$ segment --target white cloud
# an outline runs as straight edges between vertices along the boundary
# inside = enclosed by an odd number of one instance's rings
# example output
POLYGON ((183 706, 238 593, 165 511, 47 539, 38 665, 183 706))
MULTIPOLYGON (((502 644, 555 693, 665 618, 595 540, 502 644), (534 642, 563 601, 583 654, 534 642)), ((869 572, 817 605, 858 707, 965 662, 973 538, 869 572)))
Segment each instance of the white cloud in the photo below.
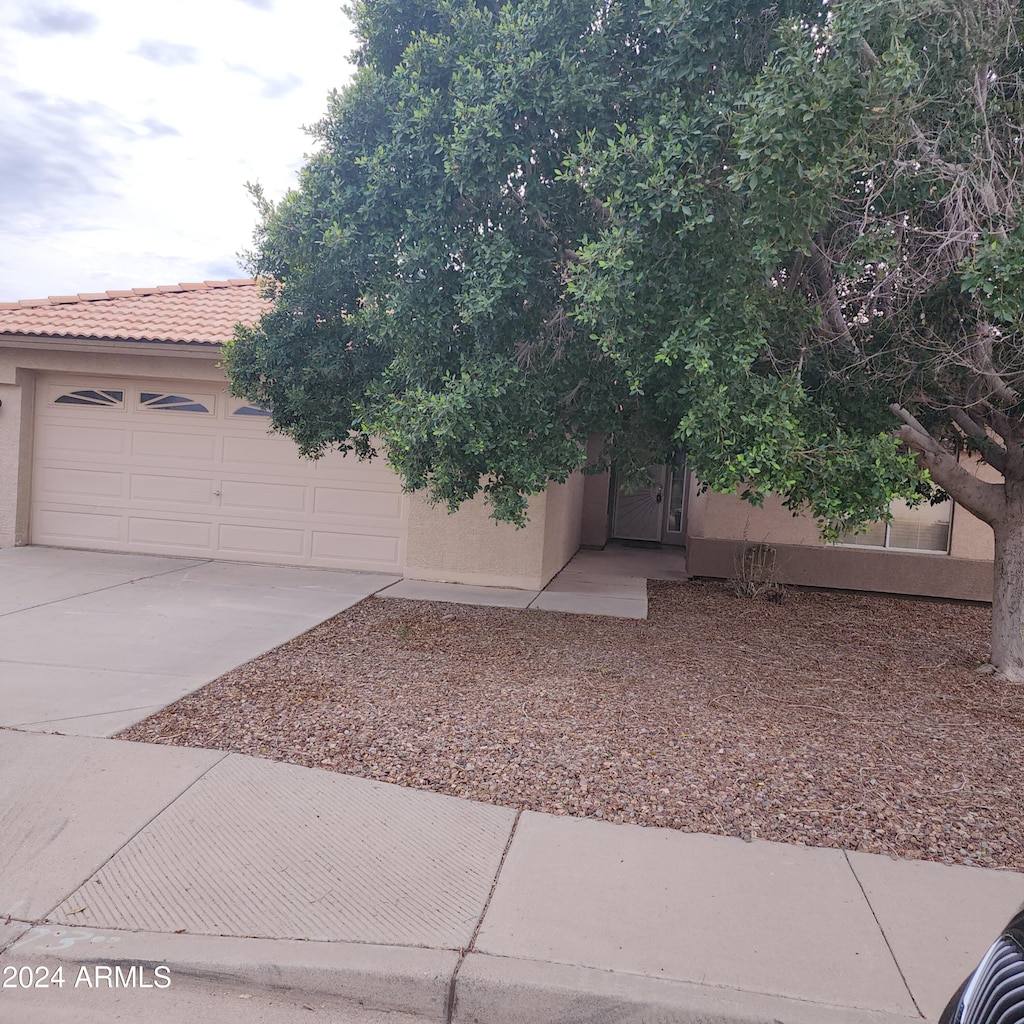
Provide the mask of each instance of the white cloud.
POLYGON ((94 30, 99 23, 97 17, 89 12, 69 7, 23 6, 23 13, 14 24, 15 28, 34 36, 49 36, 63 34, 75 35, 86 34, 94 30))
MULTIPOLYGON (((81 101, 18 88, 10 79, 0 79, 0 101, 6 114, 0 121, 0 219, 17 232, 17 224, 34 225, 40 218, 48 225, 70 227, 86 202, 105 193, 110 195, 118 186, 118 160, 114 149, 124 144, 127 127, 114 111, 95 101, 81 101)), ((35 228, 29 227, 27 241, 35 228)))
POLYGON ((124 5, 122 0, 79 0, 75 7, 0 6, 0 177, 0 217, 5 242, 0 248, 0 301, 241 274, 235 255, 249 246, 256 217, 243 183, 258 179, 272 197, 294 184, 296 171, 312 142, 300 127, 321 119, 329 89, 344 85, 352 73, 346 57, 355 46, 337 0, 295 0, 279 10, 265 0, 176 0, 173 38, 169 37, 166 6, 145 4, 124 5))
POLYGON ((166 67, 170 67, 194 64, 199 61, 199 51, 197 47, 163 40, 143 40, 133 54, 166 67))
POLYGON ((261 95, 267 99, 280 99, 302 86, 303 80, 297 75, 291 72, 278 78, 263 74, 251 67, 245 65, 225 64, 228 70, 235 73, 251 76, 261 83, 261 95))

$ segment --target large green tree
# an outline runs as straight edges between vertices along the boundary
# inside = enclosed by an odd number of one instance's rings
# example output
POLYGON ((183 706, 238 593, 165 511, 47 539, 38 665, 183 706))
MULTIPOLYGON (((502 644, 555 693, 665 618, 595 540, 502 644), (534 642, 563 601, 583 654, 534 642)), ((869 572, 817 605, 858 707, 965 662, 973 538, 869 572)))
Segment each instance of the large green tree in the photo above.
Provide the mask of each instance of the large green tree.
POLYGON ((275 422, 312 455, 334 445, 367 454, 373 435, 407 482, 454 506, 483 488, 499 519, 521 520, 525 497, 582 465, 587 434, 606 437, 605 455, 629 470, 682 447, 703 483, 759 501, 771 490, 816 516, 828 536, 884 515, 893 495, 929 496, 936 485, 993 526, 997 543, 992 662, 1012 678, 1024 678, 1024 424, 1020 396, 1024 229, 1020 228, 1024 94, 1018 5, 1007 0, 820 0, 766 5, 735 0, 366 0, 352 8, 361 41, 354 82, 333 97, 298 187, 275 206, 264 202, 251 269, 271 283, 276 305, 255 328, 240 333, 228 356, 239 393, 272 406, 275 422), (967 453, 1000 470, 1006 483, 983 483, 962 464, 967 453))

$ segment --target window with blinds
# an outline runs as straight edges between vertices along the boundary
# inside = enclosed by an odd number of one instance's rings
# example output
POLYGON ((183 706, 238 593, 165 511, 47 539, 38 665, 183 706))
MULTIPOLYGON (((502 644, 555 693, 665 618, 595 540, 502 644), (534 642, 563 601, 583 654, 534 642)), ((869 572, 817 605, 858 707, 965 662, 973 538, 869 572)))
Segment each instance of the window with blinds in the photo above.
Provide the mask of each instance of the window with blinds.
POLYGON ((872 524, 866 532, 844 536, 842 543, 851 545, 886 548, 908 551, 921 551, 945 553, 949 549, 952 503, 948 499, 937 505, 922 504, 912 508, 905 500, 898 499, 893 501, 890 507, 892 518, 888 523, 882 521, 872 524))

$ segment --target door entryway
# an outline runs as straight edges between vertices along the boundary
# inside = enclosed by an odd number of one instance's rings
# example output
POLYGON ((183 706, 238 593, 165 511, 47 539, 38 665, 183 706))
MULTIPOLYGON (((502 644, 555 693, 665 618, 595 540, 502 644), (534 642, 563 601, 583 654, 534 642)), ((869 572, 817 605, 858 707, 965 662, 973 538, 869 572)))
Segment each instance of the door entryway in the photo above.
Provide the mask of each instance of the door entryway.
POLYGON ((649 467, 640 486, 631 488, 617 487, 614 494, 611 530, 612 539, 681 545, 685 545, 686 506, 688 495, 688 474, 682 456, 671 463, 649 467))

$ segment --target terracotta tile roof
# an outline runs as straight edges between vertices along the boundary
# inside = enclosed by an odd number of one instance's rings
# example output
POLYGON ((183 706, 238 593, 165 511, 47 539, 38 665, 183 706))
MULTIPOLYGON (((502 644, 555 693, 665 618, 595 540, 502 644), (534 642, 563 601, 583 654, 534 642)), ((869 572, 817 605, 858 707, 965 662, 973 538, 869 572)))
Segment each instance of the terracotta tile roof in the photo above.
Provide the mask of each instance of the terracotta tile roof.
POLYGON ((61 296, 0 304, 0 335, 164 342, 213 345, 222 343, 231 337, 236 323, 253 323, 268 306, 255 280, 214 281, 61 296))

